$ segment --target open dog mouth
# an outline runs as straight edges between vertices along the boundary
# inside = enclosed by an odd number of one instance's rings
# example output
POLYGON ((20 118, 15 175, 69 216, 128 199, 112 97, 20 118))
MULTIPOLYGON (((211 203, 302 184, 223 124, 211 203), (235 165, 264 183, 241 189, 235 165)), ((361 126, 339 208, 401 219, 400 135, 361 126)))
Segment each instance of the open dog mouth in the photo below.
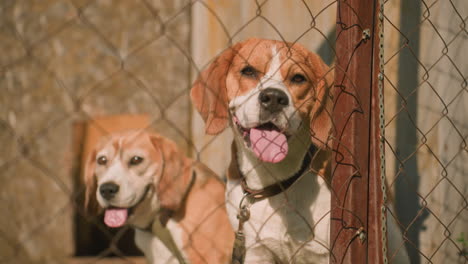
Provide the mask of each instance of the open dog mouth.
POLYGON ((145 198, 147 194, 150 187, 148 186, 145 190, 145 191, 140 200, 134 205, 130 207, 126 208, 111 206, 105 209, 104 219, 104 223, 109 227, 113 228, 117 228, 123 226, 127 221, 128 217, 132 215, 133 211, 145 198))
POLYGON ((258 159, 265 162, 274 163, 281 162, 286 156, 288 152, 288 140, 289 136, 271 122, 267 122, 252 128, 243 128, 235 115, 233 120, 243 137, 247 147, 251 149, 258 159))

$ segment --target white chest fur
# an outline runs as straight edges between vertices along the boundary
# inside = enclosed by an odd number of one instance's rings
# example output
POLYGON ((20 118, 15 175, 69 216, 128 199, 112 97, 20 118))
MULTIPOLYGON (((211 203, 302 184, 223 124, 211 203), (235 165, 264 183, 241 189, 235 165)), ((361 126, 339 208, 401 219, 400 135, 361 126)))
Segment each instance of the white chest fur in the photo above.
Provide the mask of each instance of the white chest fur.
MULTIPOLYGON (((245 263, 287 263, 291 262, 298 263, 328 263, 329 247, 329 226, 330 192, 326 184, 321 178, 309 173, 304 175, 286 191, 273 197, 256 202, 250 205, 250 219, 244 224, 247 250, 245 263)), ((243 192, 239 180, 229 180, 227 186, 227 200, 231 202, 227 207, 230 221, 236 230, 238 226, 237 212, 239 204, 243 196, 243 192)))

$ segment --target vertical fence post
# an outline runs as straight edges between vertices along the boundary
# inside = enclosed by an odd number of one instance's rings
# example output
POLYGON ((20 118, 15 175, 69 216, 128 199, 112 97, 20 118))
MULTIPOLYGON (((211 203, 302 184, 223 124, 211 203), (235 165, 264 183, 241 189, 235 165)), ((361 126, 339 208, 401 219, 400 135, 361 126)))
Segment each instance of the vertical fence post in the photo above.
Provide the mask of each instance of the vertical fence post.
POLYGON ((383 207, 382 164, 383 146, 380 142, 383 116, 379 107, 383 103, 382 86, 382 77, 379 58, 383 60, 380 53, 380 33, 382 17, 380 13, 381 8, 379 0, 370 1, 354 0, 338 0, 336 52, 334 102, 333 116, 335 124, 334 134, 335 138, 332 159, 332 174, 331 248, 332 252, 331 263, 350 263, 354 264, 367 263, 384 263, 384 254, 385 222, 383 207))

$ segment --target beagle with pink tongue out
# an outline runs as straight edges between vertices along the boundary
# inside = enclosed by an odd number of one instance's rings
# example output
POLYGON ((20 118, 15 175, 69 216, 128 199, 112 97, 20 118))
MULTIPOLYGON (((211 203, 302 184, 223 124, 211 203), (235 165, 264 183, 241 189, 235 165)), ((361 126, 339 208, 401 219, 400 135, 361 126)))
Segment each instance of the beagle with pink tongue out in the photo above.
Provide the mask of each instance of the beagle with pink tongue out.
POLYGON ((144 253, 149 263, 228 263, 231 253, 234 234, 228 219, 225 206, 224 185, 213 172, 203 165, 188 158, 179 151, 173 142, 156 134, 143 131, 128 131, 109 135, 101 141, 88 157, 85 167, 86 207, 97 200, 98 206, 104 209, 104 221, 107 226, 114 228, 129 225, 135 229, 135 240, 137 245, 144 253))
MULTIPOLYGON (((330 253, 330 205, 331 201, 330 182, 331 133, 332 125, 331 113, 333 105, 330 89, 334 80, 334 73, 318 56, 299 44, 279 41, 253 38, 236 44, 223 52, 202 72, 191 89, 191 97, 194 105, 205 122, 206 134, 217 135, 229 126, 235 132, 226 191, 228 216, 233 227, 237 232, 232 260, 254 264, 265 263, 329 263, 330 253)), ((395 221, 388 221, 389 237, 389 251, 396 263, 409 263, 406 251, 401 248, 404 242, 395 221)))
POLYGON ((217 135, 230 125, 234 133, 231 163, 229 169, 226 195, 228 202, 227 208, 230 221, 234 228, 245 234, 245 243, 242 239, 242 233, 238 233, 232 259, 249 263, 328 263, 330 250, 329 233, 330 190, 328 184, 327 163, 330 153, 329 136, 332 125, 330 114, 332 103, 329 93, 334 74, 320 58, 300 45, 265 39, 250 39, 232 46, 221 53, 209 67, 202 72, 192 87, 191 96, 194 105, 204 120, 207 134, 217 135))

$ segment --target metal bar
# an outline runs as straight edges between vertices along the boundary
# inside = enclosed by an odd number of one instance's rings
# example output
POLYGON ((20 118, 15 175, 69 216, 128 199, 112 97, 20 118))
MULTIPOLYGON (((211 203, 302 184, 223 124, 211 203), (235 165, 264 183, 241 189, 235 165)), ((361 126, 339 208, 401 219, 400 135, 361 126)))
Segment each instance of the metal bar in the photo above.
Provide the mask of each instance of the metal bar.
POLYGON ((370 114, 371 121, 369 155, 369 177, 368 188, 369 192, 368 203, 368 236, 367 263, 387 263, 386 208, 385 203, 386 199, 385 164, 384 133, 385 129, 384 110, 384 27, 384 16, 383 12, 384 0, 377 0, 375 3, 373 25, 373 47, 372 82, 370 104, 371 109, 370 114))
POLYGON ((378 17, 380 8, 379 1, 339 0, 337 12, 337 38, 336 45, 337 57, 335 67, 335 78, 333 119, 335 124, 334 134, 335 138, 332 162, 332 179, 331 244, 332 250, 331 263, 383 263, 382 244, 382 195, 380 157, 380 116, 378 91, 379 57, 379 38, 378 17))

